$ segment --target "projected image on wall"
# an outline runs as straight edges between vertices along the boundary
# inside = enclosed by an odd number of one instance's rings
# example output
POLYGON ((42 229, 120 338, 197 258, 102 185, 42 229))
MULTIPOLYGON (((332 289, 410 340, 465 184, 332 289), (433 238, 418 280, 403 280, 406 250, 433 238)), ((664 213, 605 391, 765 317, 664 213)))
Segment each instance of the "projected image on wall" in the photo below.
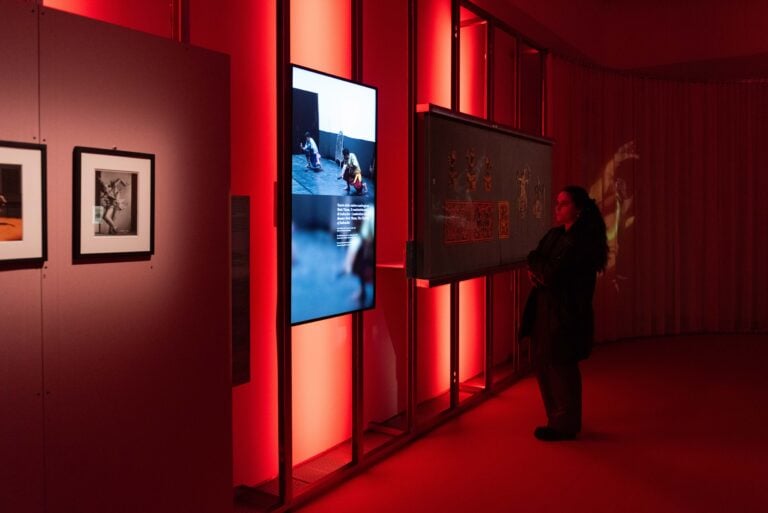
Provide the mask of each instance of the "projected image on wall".
POLYGON ((292 214, 291 321, 295 324, 369 308, 374 306, 376 157, 376 89, 353 82, 294 66, 292 70, 292 135, 290 155, 291 162, 292 214))

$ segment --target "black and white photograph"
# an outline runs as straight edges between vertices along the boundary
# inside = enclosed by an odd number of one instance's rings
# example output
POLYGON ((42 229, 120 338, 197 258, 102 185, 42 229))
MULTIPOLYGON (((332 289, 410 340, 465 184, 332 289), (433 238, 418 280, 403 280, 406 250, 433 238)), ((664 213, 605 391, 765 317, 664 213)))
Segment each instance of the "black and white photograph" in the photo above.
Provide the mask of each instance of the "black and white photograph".
POLYGON ((17 264, 40 264, 46 259, 45 188, 45 161, 46 149, 44 145, 0 141, 0 262, 13 262, 17 264))
POLYGON ((73 253, 75 258, 114 256, 129 257, 146 257, 154 253, 154 154, 92 148, 76 147, 74 151, 74 160, 73 253))
POLYGON ((137 235, 137 222, 136 195, 132 192, 137 189, 138 173, 104 170, 97 170, 95 182, 97 203, 94 207, 94 235, 102 236, 137 235))

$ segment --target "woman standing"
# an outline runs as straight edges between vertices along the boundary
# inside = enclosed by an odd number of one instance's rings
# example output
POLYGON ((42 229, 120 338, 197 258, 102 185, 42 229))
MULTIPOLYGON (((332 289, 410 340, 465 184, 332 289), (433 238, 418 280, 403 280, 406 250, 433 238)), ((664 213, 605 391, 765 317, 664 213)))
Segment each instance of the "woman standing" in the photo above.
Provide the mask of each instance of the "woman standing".
POLYGON ((594 333, 594 319, 592 305, 597 273, 605 268, 608 255, 605 224, 595 202, 581 186, 567 186, 558 194, 555 210, 556 227, 551 229, 528 256, 528 274, 534 286, 525 307, 520 337, 531 336, 535 350, 538 382, 548 419, 547 425, 535 428, 534 437, 546 441, 567 440, 575 438, 581 429, 581 378, 578 362, 590 356, 594 333))

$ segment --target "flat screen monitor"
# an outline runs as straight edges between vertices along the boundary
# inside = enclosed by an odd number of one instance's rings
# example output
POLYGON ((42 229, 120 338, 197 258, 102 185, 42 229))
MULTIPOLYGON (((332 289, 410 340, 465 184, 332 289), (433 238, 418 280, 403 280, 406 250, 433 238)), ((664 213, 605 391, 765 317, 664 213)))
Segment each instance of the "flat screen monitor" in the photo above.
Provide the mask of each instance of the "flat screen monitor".
POLYGON ((375 210, 378 191, 376 182, 377 92, 375 88, 298 66, 292 65, 291 70, 291 115, 292 137, 290 141, 291 197, 291 321, 293 325, 372 308, 375 302, 375 210))

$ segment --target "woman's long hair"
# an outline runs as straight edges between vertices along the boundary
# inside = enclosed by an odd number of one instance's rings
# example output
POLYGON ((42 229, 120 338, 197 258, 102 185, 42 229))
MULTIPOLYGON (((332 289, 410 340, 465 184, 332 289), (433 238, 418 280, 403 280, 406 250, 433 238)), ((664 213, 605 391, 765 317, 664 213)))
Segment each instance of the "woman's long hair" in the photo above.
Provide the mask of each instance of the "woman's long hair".
POLYGON ((578 218, 574 223, 571 229, 576 231, 573 233, 585 238, 589 244, 593 247, 594 267, 596 271, 604 271, 608 260, 608 249, 606 233, 606 226, 601 213, 594 199, 591 198, 586 190, 580 186, 570 185, 561 189, 565 192, 568 193, 575 207, 579 212, 578 218))

